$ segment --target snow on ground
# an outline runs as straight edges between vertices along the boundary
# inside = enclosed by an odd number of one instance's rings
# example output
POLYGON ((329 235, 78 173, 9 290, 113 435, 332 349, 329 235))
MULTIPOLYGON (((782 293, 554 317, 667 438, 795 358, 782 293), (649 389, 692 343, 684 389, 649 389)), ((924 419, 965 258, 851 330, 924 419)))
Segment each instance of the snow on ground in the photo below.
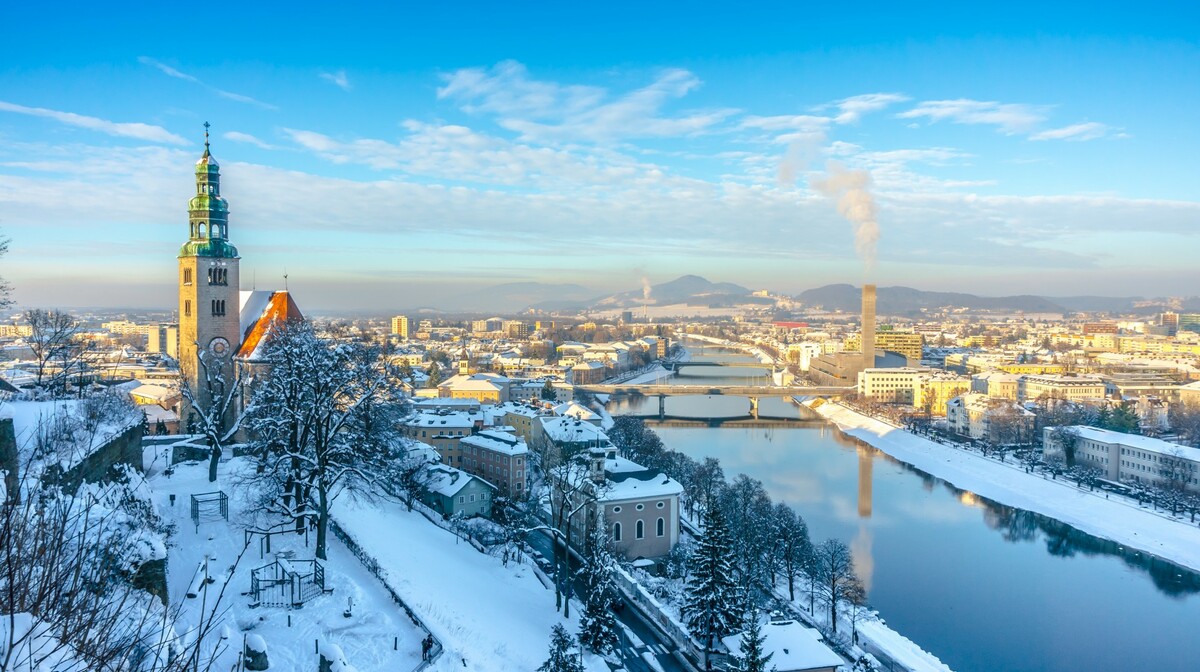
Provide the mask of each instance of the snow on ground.
MULTIPOLYGON (((334 590, 292 610, 280 607, 250 607, 251 569, 271 563, 281 551, 294 551, 297 560, 314 558, 315 532, 310 534, 307 548, 303 536, 281 535, 272 538, 272 552, 260 558, 259 541, 252 541, 233 574, 220 605, 229 609, 224 618, 229 644, 213 669, 232 669, 242 648, 243 636, 258 635, 266 642, 271 670, 315 670, 317 666, 316 647, 319 642, 337 644, 345 653, 347 661, 360 672, 413 670, 421 661, 420 643, 425 633, 418 629, 382 586, 338 540, 330 535, 325 586, 334 590), (348 597, 353 599, 352 617, 344 617, 348 597)), ((244 491, 230 486, 230 473, 246 466, 245 460, 235 459, 221 464, 217 483, 208 483, 206 462, 177 464, 171 477, 160 472, 151 477, 155 503, 165 519, 177 526, 168 551, 167 581, 171 606, 183 602, 182 622, 194 624, 202 611, 201 597, 189 599, 185 596, 205 555, 211 555, 209 574, 219 577, 225 574, 243 549, 244 529, 254 523, 244 491), (231 496, 229 523, 214 514, 203 517, 197 534, 190 515, 190 495, 221 489, 231 496), (171 493, 177 497, 173 507, 168 499, 171 493)), ((208 586, 209 606, 224 583, 219 579, 208 586)))
POLYGON ((1131 502, 1102 498, 1093 493, 1082 490, 1066 480, 1054 480, 1026 473, 1016 464, 1007 464, 969 452, 948 447, 915 435, 832 402, 817 404, 808 403, 819 414, 835 423, 847 435, 857 438, 914 467, 946 481, 959 488, 1006 505, 1035 512, 1061 521, 1089 534, 1140 550, 1200 572, 1200 527, 1158 515, 1131 502))
MULTIPOLYGON (((341 528, 379 563, 390 586, 404 598, 446 649, 432 669, 445 671, 486 670, 493 672, 534 670, 547 658, 552 625, 565 622, 554 608, 554 594, 539 582, 531 565, 511 562, 505 567, 498 558, 481 553, 446 530, 432 524, 416 511, 409 512, 400 504, 367 504, 339 500, 334 516, 341 528)), ((600 658, 589 655, 585 660, 588 670, 605 671, 609 669, 600 658)), ((571 633, 578 632, 578 602, 572 602, 572 621, 564 624, 571 633)))

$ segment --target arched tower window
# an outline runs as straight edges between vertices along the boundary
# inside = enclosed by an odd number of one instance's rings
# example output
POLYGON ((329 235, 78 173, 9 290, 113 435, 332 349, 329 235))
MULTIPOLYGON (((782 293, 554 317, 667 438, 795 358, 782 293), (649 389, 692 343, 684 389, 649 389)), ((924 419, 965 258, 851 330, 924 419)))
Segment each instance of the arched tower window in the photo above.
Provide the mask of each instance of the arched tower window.
POLYGON ((199 222, 199 237, 202 238, 206 237, 207 228, 205 222, 199 222))
POLYGON ((658 537, 664 536, 665 532, 665 519, 661 517, 657 519, 656 528, 656 533, 658 537))
POLYGON ((622 538, 622 527, 620 522, 615 522, 613 525, 613 540, 616 542, 620 542, 622 538))
POLYGON ((635 537, 638 539, 644 538, 644 522, 640 519, 636 521, 635 537))

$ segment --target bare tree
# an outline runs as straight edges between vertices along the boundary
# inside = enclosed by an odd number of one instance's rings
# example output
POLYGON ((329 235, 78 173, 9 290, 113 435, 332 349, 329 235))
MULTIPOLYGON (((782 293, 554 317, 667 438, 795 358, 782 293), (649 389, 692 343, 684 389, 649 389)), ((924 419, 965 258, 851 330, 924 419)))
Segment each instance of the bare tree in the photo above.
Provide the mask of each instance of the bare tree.
MULTIPOLYGON (((13 301, 11 297, 11 285, 0 276, 0 310, 7 309, 13 305, 13 301)), ((6 237, 0 237, 0 258, 7 254, 9 250, 10 239, 6 237)))
POLYGON ((197 347, 198 390, 193 390, 185 375, 180 373, 179 386, 189 412, 195 416, 196 422, 194 428, 204 435, 210 448, 208 480, 214 483, 217 479, 217 468, 225 447, 238 430, 242 415, 235 412, 242 385, 241 370, 235 367, 232 381, 227 379, 224 363, 218 355, 212 354, 205 348, 197 347))
POLYGON ((782 502, 775 505, 776 533, 778 541, 775 551, 780 558, 784 575, 788 579, 789 601, 795 601, 795 580, 803 573, 803 569, 813 552, 806 522, 789 506, 782 502))
POLYGON ((1072 426, 1065 427, 1056 427, 1050 431, 1050 436, 1053 443, 1061 449, 1064 462, 1068 467, 1074 466, 1076 457, 1076 450, 1080 437, 1078 429, 1072 426))
POLYGON ((75 368, 81 365, 80 325, 70 314, 56 310, 31 309, 24 314, 31 333, 27 340, 34 357, 35 386, 54 395, 61 394, 75 368))
POLYGON ((819 585, 830 610, 830 622, 833 632, 837 633, 837 623, 838 605, 856 592, 862 590, 861 582, 855 573, 851 551, 845 543, 836 539, 830 539, 820 544, 814 549, 813 580, 819 585))
POLYGON ((19 486, 25 496, 5 498, 0 511, 0 672, 51 669, 57 672, 117 671, 182 672, 210 669, 223 644, 210 635, 221 627, 224 610, 220 595, 205 606, 196 623, 184 624, 178 607, 169 607, 139 584, 139 570, 156 557, 148 539, 165 537, 170 530, 141 497, 133 494, 140 476, 129 470, 118 481, 83 485, 74 495, 41 480, 35 457, 27 454, 19 486))
POLYGON ((295 520, 298 526, 304 521, 316 524, 316 556, 326 560, 327 531, 333 502, 342 492, 382 493, 381 478, 394 445, 400 440, 395 417, 400 406, 391 372, 376 348, 355 344, 330 342, 317 336, 308 323, 279 325, 267 346, 266 370, 253 394, 245 419, 253 451, 261 462, 258 476, 268 487, 264 489, 269 509, 295 520))
POLYGON ((1200 405, 1193 403, 1179 402, 1172 405, 1169 410, 1169 419, 1171 427, 1177 434, 1181 442, 1189 446, 1200 447, 1200 405))
POLYGON ((1172 510, 1172 514, 1176 513, 1179 507, 1186 504, 1186 492, 1189 486, 1194 486, 1196 482, 1195 464, 1185 457, 1181 448, 1174 448, 1166 455, 1161 456, 1159 464, 1159 472, 1161 487, 1165 492, 1165 500, 1172 510))
POLYGON ((552 444, 540 456, 550 494, 552 524, 557 542, 555 546, 555 564, 561 570, 556 572, 556 609, 561 608, 566 618, 570 615, 571 580, 571 554, 566 547, 571 544, 574 524, 581 515, 593 507, 607 489, 607 482, 598 480, 597 469, 602 469, 603 453, 592 455, 590 451, 574 450, 563 450, 552 444))

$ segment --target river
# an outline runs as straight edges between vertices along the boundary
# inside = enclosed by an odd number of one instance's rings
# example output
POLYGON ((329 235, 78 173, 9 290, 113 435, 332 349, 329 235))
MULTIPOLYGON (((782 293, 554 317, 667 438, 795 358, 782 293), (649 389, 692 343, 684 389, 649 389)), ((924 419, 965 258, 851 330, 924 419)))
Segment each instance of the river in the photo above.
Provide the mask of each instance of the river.
MULTIPOLYGON (((698 459, 719 457, 727 476, 743 473, 762 481, 774 500, 788 502, 807 520, 814 542, 834 536, 850 544, 858 571, 868 587, 870 603, 892 627, 939 657, 957 672, 1120 670, 1184 671, 1200 669, 1200 575, 1076 530, 1051 519, 983 500, 906 466, 879 451, 843 437, 831 426, 815 420, 782 427, 691 427, 653 426, 667 446, 698 459)), ((668 397, 667 415, 705 419, 745 415, 749 401, 730 397, 668 397)), ((733 367, 685 367, 678 382, 688 384, 765 382, 762 370, 733 367)), ((657 415, 657 398, 615 399, 609 407, 616 413, 657 415)), ((759 416, 799 418, 796 406, 781 399, 763 398, 759 416)), ((753 359, 723 348, 707 347, 693 351, 693 359, 717 359, 735 363, 753 359)))

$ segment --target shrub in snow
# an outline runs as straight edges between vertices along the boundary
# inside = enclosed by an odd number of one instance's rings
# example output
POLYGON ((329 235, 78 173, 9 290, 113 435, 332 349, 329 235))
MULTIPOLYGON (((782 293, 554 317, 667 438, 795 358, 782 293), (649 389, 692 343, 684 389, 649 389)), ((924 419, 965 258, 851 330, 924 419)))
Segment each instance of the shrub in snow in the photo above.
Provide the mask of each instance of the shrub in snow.
POLYGON ((260 671, 269 669, 269 663, 267 655, 267 647, 265 641, 261 636, 254 634, 248 634, 245 639, 244 661, 245 669, 251 671, 260 671))
POLYGON ((335 644, 327 642, 322 642, 319 647, 319 672, 358 672, 355 668, 346 661, 344 654, 339 646, 335 644))

